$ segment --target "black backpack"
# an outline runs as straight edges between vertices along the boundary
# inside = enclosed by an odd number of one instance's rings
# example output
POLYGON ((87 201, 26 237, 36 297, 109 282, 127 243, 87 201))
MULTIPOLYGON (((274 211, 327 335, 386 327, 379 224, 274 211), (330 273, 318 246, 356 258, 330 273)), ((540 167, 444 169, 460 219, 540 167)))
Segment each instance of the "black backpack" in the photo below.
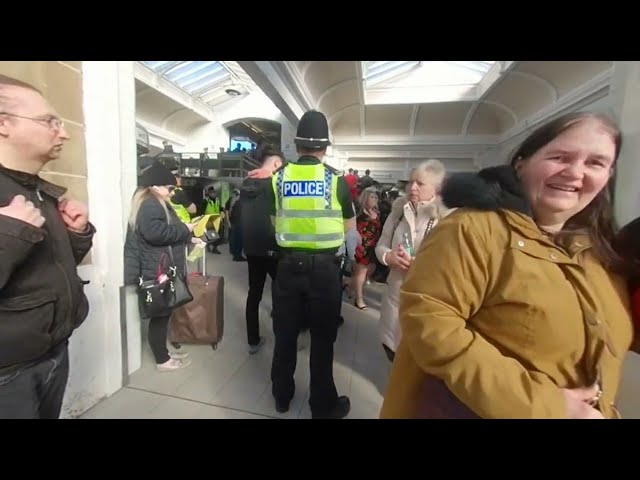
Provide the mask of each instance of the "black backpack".
POLYGON ((270 189, 272 188, 271 179, 246 179, 240 190, 240 198, 234 207, 239 215, 242 227, 243 249, 246 256, 271 256, 277 249, 277 244, 275 238, 275 229, 271 220, 271 200, 270 189))

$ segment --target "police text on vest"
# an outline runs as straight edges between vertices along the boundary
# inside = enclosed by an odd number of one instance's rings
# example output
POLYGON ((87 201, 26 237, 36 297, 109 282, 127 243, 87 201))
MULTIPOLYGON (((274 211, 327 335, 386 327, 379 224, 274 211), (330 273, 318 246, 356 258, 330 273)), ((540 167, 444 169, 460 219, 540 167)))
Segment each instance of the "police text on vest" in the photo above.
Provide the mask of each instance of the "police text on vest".
POLYGON ((323 197, 325 194, 325 183, 322 181, 287 181, 283 183, 283 197, 323 197))

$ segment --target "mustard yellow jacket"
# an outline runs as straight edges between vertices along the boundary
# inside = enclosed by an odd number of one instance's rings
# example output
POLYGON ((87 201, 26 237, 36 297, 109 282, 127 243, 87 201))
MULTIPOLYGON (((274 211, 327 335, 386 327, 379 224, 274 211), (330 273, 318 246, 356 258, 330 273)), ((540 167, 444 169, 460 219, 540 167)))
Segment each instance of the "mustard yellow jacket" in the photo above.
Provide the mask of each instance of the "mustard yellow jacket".
POLYGON ((423 405, 432 401, 424 387, 426 378, 433 377, 440 380, 452 396, 481 418, 566 418, 566 409, 561 389, 589 386, 598 381, 604 393, 598 407, 606 418, 616 418, 615 402, 625 354, 631 346, 633 334, 627 290, 623 279, 611 274, 596 260, 588 237, 576 235, 565 251, 544 236, 528 214, 512 209, 488 209, 484 203, 483 209, 459 208, 439 223, 421 246, 400 292, 400 320, 403 338, 396 355, 380 415, 381 418, 416 418, 423 405))

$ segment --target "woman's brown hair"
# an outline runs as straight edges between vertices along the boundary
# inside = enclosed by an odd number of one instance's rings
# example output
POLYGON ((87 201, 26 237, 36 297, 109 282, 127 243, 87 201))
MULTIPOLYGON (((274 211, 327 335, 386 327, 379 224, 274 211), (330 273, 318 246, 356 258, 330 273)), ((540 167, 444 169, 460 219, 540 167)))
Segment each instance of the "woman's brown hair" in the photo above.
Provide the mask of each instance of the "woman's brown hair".
MULTIPOLYGON (((594 252, 603 264, 608 267, 616 270, 620 269, 622 262, 614 247, 615 236, 617 229, 614 218, 611 198, 614 176, 612 175, 608 183, 584 209, 569 219, 566 224, 563 233, 579 231, 587 231, 593 243, 594 252)), ((540 127, 526 138, 511 157, 511 165, 515 167, 518 162, 525 161, 564 132, 582 122, 586 120, 596 120, 609 132, 615 145, 614 168, 621 148, 622 138, 619 128, 611 118, 603 114, 588 112, 574 112, 559 117, 540 127)))

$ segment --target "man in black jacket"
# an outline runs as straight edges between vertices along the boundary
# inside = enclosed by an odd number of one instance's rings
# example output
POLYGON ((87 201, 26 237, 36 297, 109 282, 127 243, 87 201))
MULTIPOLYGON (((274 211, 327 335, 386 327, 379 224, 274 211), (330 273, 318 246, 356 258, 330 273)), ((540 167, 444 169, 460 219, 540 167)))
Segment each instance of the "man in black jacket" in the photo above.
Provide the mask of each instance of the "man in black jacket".
POLYGON ((95 229, 88 221, 87 207, 79 202, 61 198, 67 190, 44 180, 37 175, 45 164, 59 157, 64 143, 69 137, 60 118, 37 89, 26 83, 0 75, 0 418, 59 418, 69 372, 68 339, 88 315, 88 302, 83 290, 84 282, 78 277, 77 267, 91 248, 95 229))
POLYGON ((275 281, 277 265, 275 231, 271 218, 269 199, 271 198, 271 174, 286 162, 284 154, 273 146, 265 145, 258 153, 257 159, 262 163, 262 168, 256 171, 244 180, 238 202, 235 207, 238 211, 242 228, 243 248, 248 262, 249 280, 249 288, 246 306, 246 316, 247 334, 250 354, 256 354, 264 343, 264 338, 259 335, 259 307, 262 297, 267 274, 275 281))

